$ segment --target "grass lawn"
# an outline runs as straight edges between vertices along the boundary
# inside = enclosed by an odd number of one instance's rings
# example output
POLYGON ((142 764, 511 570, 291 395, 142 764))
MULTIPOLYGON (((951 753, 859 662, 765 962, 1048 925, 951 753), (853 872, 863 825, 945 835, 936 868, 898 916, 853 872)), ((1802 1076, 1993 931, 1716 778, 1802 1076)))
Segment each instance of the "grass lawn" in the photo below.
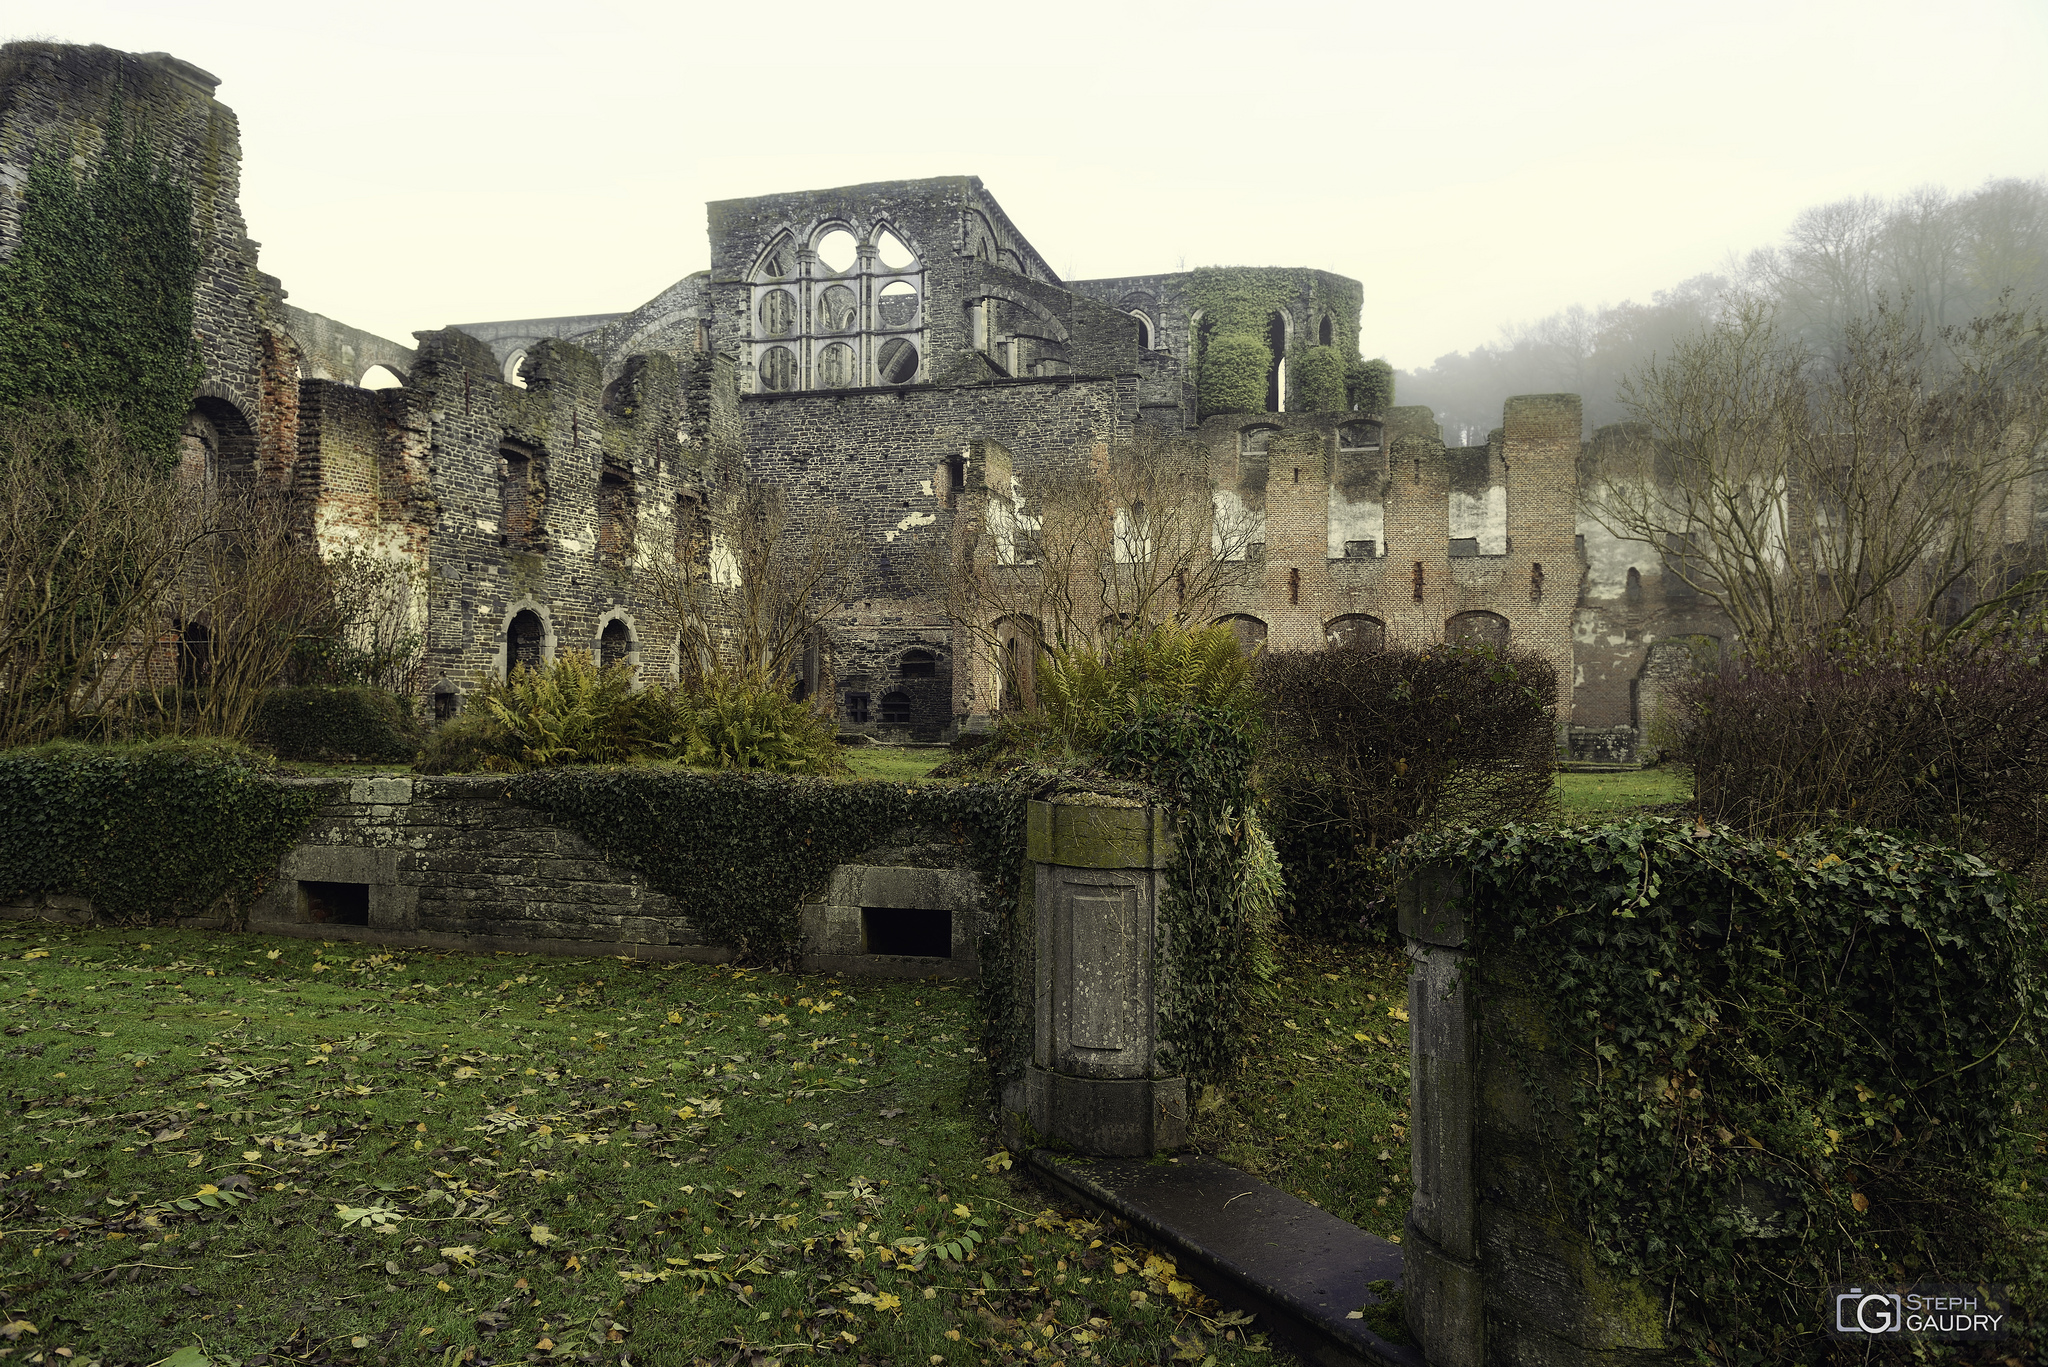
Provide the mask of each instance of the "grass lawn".
POLYGON ((953 756, 945 749, 905 750, 881 746, 845 747, 844 753, 854 778, 904 781, 920 778, 953 756))
POLYGON ((1225 1089, 1209 1088, 1197 1102, 1192 1138, 1200 1149, 1378 1235, 1398 1237, 1409 1205, 1407 964, 1390 946, 1289 945, 1280 989, 1281 1018, 1272 1038, 1260 1042, 1276 1056, 1272 1066, 1253 1069, 1225 1089))
POLYGON ((1555 775, 1555 793, 1561 814, 1573 821, 1597 821, 1638 808, 1685 801, 1691 797, 1690 775, 1687 770, 1666 767, 1633 771, 1562 773, 1555 775))
MULTIPOLYGON (((1252 1325, 1204 1300, 1164 1261, 1076 1211, 1050 1208, 989 1143, 971 985, 785 977, 712 966, 405 951, 237 935, 0 924, 0 1081, 8 1102, 0 1149, 0 1329, 22 1361, 140 1367, 195 1345, 212 1361, 473 1362, 844 1361, 848 1363, 1158 1362, 1162 1348, 1193 1361, 1244 1362, 1268 1352, 1252 1325)), ((1301 1010, 1297 1026, 1329 1034, 1301 1010)))

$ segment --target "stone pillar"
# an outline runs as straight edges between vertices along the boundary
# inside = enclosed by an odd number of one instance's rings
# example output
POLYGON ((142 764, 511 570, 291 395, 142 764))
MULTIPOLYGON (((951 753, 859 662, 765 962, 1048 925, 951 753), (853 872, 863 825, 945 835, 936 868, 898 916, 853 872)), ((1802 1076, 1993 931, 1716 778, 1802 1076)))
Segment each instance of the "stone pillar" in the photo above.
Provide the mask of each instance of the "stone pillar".
POLYGON ((1430 1367, 1480 1367, 1484 1356, 1484 1305, 1477 1258, 1473 1155, 1476 1037, 1465 970, 1468 966, 1462 880, 1445 869, 1425 869, 1400 885, 1397 920, 1413 967, 1409 979, 1412 1200, 1403 1243, 1403 1284, 1407 1321, 1430 1367))
POLYGON ((1184 1078, 1159 1076, 1156 996, 1163 968, 1158 914, 1161 873, 1171 851, 1171 813, 1152 806, 1087 806, 1033 800, 1028 811, 1028 856, 1034 864, 1035 968, 1033 990, 1033 1053, 1024 1081, 1024 1111, 1036 1136, 1091 1155, 1134 1156, 1180 1147, 1186 1139, 1187 1090, 1184 1078))
POLYGON ((1608 1273, 1599 1265, 1571 1198, 1570 1179, 1559 1152, 1558 1103, 1588 1078, 1544 1018, 1553 1007, 1539 989, 1529 963, 1502 945, 1472 952, 1465 880, 1454 869, 1424 868, 1405 881, 1397 896, 1399 923, 1410 959, 1411 1155, 1414 1192, 1402 1248, 1406 1320, 1430 1367, 1481 1367, 1482 1363, 1541 1363, 1548 1367, 1629 1367, 1667 1361, 1668 1289, 1608 1273))

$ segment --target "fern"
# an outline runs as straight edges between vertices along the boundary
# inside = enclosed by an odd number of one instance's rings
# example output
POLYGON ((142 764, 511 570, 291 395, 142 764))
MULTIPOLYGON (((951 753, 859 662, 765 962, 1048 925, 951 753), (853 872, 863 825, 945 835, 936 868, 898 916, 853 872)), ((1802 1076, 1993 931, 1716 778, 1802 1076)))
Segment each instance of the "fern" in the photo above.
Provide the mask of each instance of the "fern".
POLYGON ((1039 714, 1034 724, 1051 739, 1078 751, 1094 751, 1113 728, 1138 716, 1189 707, 1216 709, 1249 729, 1256 726, 1260 706, 1253 683, 1253 659, 1243 652, 1234 633, 1225 626, 1198 628, 1168 622, 1121 636, 1100 653, 1084 648, 1047 648, 1041 652, 1038 680, 1039 714))

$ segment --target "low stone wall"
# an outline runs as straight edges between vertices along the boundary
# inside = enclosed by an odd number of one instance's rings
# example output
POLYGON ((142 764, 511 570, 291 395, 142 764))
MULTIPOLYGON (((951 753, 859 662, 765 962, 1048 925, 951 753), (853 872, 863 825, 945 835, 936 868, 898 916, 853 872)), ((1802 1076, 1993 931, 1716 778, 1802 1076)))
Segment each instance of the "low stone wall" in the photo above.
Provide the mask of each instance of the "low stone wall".
MULTIPOLYGON (((261 933, 486 952, 505 951, 724 961, 730 949, 706 941, 687 907, 547 813, 508 799, 506 779, 491 776, 387 777, 350 780, 285 779, 283 783, 334 789, 333 795, 247 911, 247 929, 261 933)), ((931 866, 953 847, 903 832, 868 854, 872 862, 840 866, 823 892, 825 901, 803 906, 803 970, 898 976, 973 976, 985 912, 979 881, 971 869, 931 866)), ((0 908, 0 915, 90 924, 95 918, 91 903, 82 897, 47 897, 0 908)), ((187 921, 192 928, 224 928, 223 917, 187 921)))

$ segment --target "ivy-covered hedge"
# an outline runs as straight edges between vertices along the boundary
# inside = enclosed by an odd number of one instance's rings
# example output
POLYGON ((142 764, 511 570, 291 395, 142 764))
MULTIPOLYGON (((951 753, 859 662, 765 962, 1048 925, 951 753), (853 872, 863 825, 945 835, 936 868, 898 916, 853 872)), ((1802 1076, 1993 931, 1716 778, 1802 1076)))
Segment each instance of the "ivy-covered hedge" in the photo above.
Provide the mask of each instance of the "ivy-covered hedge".
POLYGON ((247 753, 219 743, 169 741, 104 748, 68 743, 0 754, 0 901, 57 894, 90 897, 98 916, 121 923, 156 924, 201 914, 239 915, 310 824, 326 794, 318 784, 284 784, 247 753))
POLYGON ((1220 414, 1265 412, 1271 356, 1267 343, 1256 335, 1229 333, 1210 338, 1203 353, 1198 383, 1199 406, 1203 417, 1220 414))
POLYGON ((420 725, 409 702, 386 690, 368 686, 334 686, 309 685, 271 690, 259 704, 252 739, 287 760, 411 762, 423 741, 420 725))
POLYGON ((2041 932, 2013 905, 2006 877, 1975 857, 1896 835, 1855 828, 1766 841, 1659 818, 1586 830, 1513 826, 1415 836, 1401 851, 1404 865, 1454 867, 1464 875, 1482 1021, 1488 997, 1533 991, 1543 1007, 1537 1033, 1565 1056, 1567 1087, 1535 1099, 1544 1142, 1564 1173, 1573 1222, 1609 1269, 1654 1282, 1680 1345, 1703 1362, 1812 1362, 1827 1356, 1820 1323, 1825 1287, 1874 1277, 1966 1283, 1987 1275, 1986 1249, 1998 1226, 1991 1198, 2016 1057, 2042 1047, 2041 932))

